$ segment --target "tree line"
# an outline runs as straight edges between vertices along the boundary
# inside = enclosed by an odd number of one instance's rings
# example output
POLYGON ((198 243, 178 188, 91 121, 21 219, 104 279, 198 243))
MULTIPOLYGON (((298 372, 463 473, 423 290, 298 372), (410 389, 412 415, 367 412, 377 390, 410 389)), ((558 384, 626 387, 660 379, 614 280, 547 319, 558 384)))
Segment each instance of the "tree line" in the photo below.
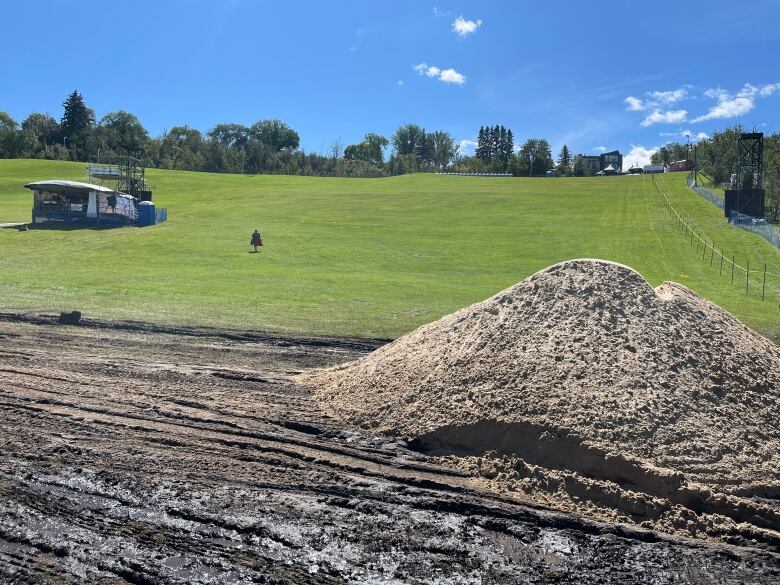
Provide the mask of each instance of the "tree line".
MULTIPOLYGON (((697 169, 712 186, 723 186, 730 183, 732 173, 736 171, 738 159, 738 136, 746 130, 738 124, 718 132, 693 144, 674 142, 668 143, 652 155, 651 162, 658 164, 667 164, 681 160, 695 160, 697 169)), ((780 133, 764 135, 764 155, 763 186, 765 190, 767 219, 772 222, 777 222, 780 217, 780 133)))
POLYGON ((362 141, 343 147, 338 140, 324 152, 307 152, 301 148, 299 133, 282 121, 274 119, 261 120, 249 126, 235 123, 219 123, 205 133, 187 125, 175 126, 153 138, 137 117, 125 111, 110 112, 98 120, 78 91, 73 91, 63 103, 63 115, 59 121, 49 114, 31 113, 20 124, 6 113, 0 111, 0 158, 35 158, 57 160, 87 161, 92 156, 131 155, 142 160, 146 166, 169 169, 232 173, 309 175, 313 176, 378 177, 416 172, 506 172, 520 176, 542 176, 552 168, 563 174, 573 174, 572 160, 565 145, 557 164, 553 161, 549 143, 544 139, 529 139, 516 150, 512 130, 501 125, 481 126, 475 155, 464 155, 450 134, 442 130, 430 131, 416 124, 400 125, 389 138, 376 133, 366 133, 362 141))

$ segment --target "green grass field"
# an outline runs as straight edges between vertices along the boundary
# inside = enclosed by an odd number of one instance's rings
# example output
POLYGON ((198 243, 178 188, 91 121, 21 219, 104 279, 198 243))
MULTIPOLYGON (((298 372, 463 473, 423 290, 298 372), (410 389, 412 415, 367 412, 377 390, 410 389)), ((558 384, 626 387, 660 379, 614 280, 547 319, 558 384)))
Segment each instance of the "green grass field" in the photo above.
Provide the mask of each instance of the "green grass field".
MULTIPOLYGON (((639 270, 654 286, 667 279, 681 282, 736 314, 742 320, 776 340, 780 340, 780 313, 777 295, 780 279, 772 285, 771 300, 762 303, 755 291, 749 296, 700 260, 671 222, 647 176, 574 179, 519 179, 416 175, 382 179, 340 179, 212 174, 150 170, 147 175, 156 186, 156 204, 169 209, 169 222, 152 227, 105 230, 0 230, 0 307, 7 309, 79 310, 92 317, 344 335, 396 336, 461 307, 483 299, 550 264, 576 257, 598 257, 627 264, 639 270), (249 253, 249 236, 259 226, 266 245, 258 255, 249 253)), ((692 218, 715 242, 759 267, 765 262, 780 273, 780 251, 756 236, 727 225, 716 208, 685 188, 684 173, 659 177, 675 205, 692 218)), ((54 178, 86 179, 85 163, 0 160, 0 222, 30 221, 32 193, 22 187, 25 182, 54 178)))

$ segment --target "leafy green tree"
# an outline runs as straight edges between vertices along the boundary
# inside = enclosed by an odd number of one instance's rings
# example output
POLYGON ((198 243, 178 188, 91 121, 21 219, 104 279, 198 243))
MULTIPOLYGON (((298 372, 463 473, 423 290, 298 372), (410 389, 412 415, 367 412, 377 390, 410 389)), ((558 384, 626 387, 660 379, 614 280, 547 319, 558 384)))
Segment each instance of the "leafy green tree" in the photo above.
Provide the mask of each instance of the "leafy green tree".
POLYGON ((102 151, 108 151, 117 154, 128 154, 134 156, 141 156, 149 140, 149 136, 147 131, 136 116, 125 111, 119 111, 108 113, 101 119, 95 134, 102 151))
POLYGON ((553 165, 551 150, 549 143, 546 139, 528 139, 522 146, 517 157, 519 159, 518 168, 521 172, 523 176, 544 176, 547 170, 552 169, 553 165))
POLYGON ((444 131, 438 130, 427 135, 431 145, 432 157, 432 161, 437 170, 442 171, 447 169, 457 155, 457 147, 454 140, 450 134, 444 131))
POLYGON ((357 144, 347 146, 344 151, 344 158, 348 160, 358 160, 367 162, 376 165, 382 165, 384 161, 384 149, 388 146, 389 142, 386 137, 373 133, 367 133, 364 137, 363 141, 357 144))
POLYGON ((175 126, 163 135, 160 144, 158 159, 160 165, 171 169, 194 170, 200 170, 203 164, 203 158, 201 152, 203 144, 203 136, 199 130, 185 126, 175 126))
POLYGON ((41 113, 32 113, 25 118, 21 125, 22 130, 31 133, 36 139, 41 147, 57 142, 60 132, 60 127, 56 120, 50 115, 41 113))
POLYGON ((658 149, 651 157, 651 163, 656 164, 663 164, 668 165, 675 161, 686 160, 689 155, 689 148, 687 144, 684 144, 675 142, 671 142, 658 149))
POLYGON ((208 133, 209 138, 219 143, 226 148, 246 148, 251 138, 250 129, 244 125, 231 123, 222 123, 214 126, 208 133))
POLYGON ((417 125, 413 124, 406 124, 397 128, 391 139, 391 143, 395 152, 396 156, 411 155, 415 155, 421 145, 425 135, 424 129, 417 125))
POLYGON ((258 121, 250 127, 250 135, 251 139, 271 147, 274 151, 288 150, 292 151, 298 148, 300 141, 299 135, 286 124, 279 120, 273 119, 258 121))

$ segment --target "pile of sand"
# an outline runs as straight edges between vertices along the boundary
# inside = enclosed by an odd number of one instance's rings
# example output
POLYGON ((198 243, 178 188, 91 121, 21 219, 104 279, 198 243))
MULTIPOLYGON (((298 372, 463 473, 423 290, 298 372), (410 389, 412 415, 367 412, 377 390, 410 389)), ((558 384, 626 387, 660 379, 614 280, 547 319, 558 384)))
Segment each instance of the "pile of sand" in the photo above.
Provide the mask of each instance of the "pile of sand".
MULTIPOLYGON (((316 389, 326 411, 353 426, 412 439, 414 445, 432 454, 476 457, 485 454, 520 458, 523 466, 542 466, 628 487, 654 498, 666 498, 694 508, 715 494, 780 498, 780 349, 723 310, 679 284, 665 283, 654 290, 637 272, 625 266, 600 260, 572 260, 549 267, 492 297, 422 327, 356 362, 304 374, 301 381, 316 389)), ((780 527, 773 512, 770 528, 780 527)))

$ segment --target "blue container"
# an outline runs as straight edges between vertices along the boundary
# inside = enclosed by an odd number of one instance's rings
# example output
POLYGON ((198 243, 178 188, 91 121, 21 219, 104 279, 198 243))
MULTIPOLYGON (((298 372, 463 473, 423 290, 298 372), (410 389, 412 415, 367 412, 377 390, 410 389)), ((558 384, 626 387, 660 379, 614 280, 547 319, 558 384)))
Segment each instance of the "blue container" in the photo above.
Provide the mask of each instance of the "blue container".
POLYGON ((138 224, 141 226, 145 226, 154 225, 156 222, 156 212, 154 203, 149 201, 144 201, 139 203, 138 208, 138 224))

